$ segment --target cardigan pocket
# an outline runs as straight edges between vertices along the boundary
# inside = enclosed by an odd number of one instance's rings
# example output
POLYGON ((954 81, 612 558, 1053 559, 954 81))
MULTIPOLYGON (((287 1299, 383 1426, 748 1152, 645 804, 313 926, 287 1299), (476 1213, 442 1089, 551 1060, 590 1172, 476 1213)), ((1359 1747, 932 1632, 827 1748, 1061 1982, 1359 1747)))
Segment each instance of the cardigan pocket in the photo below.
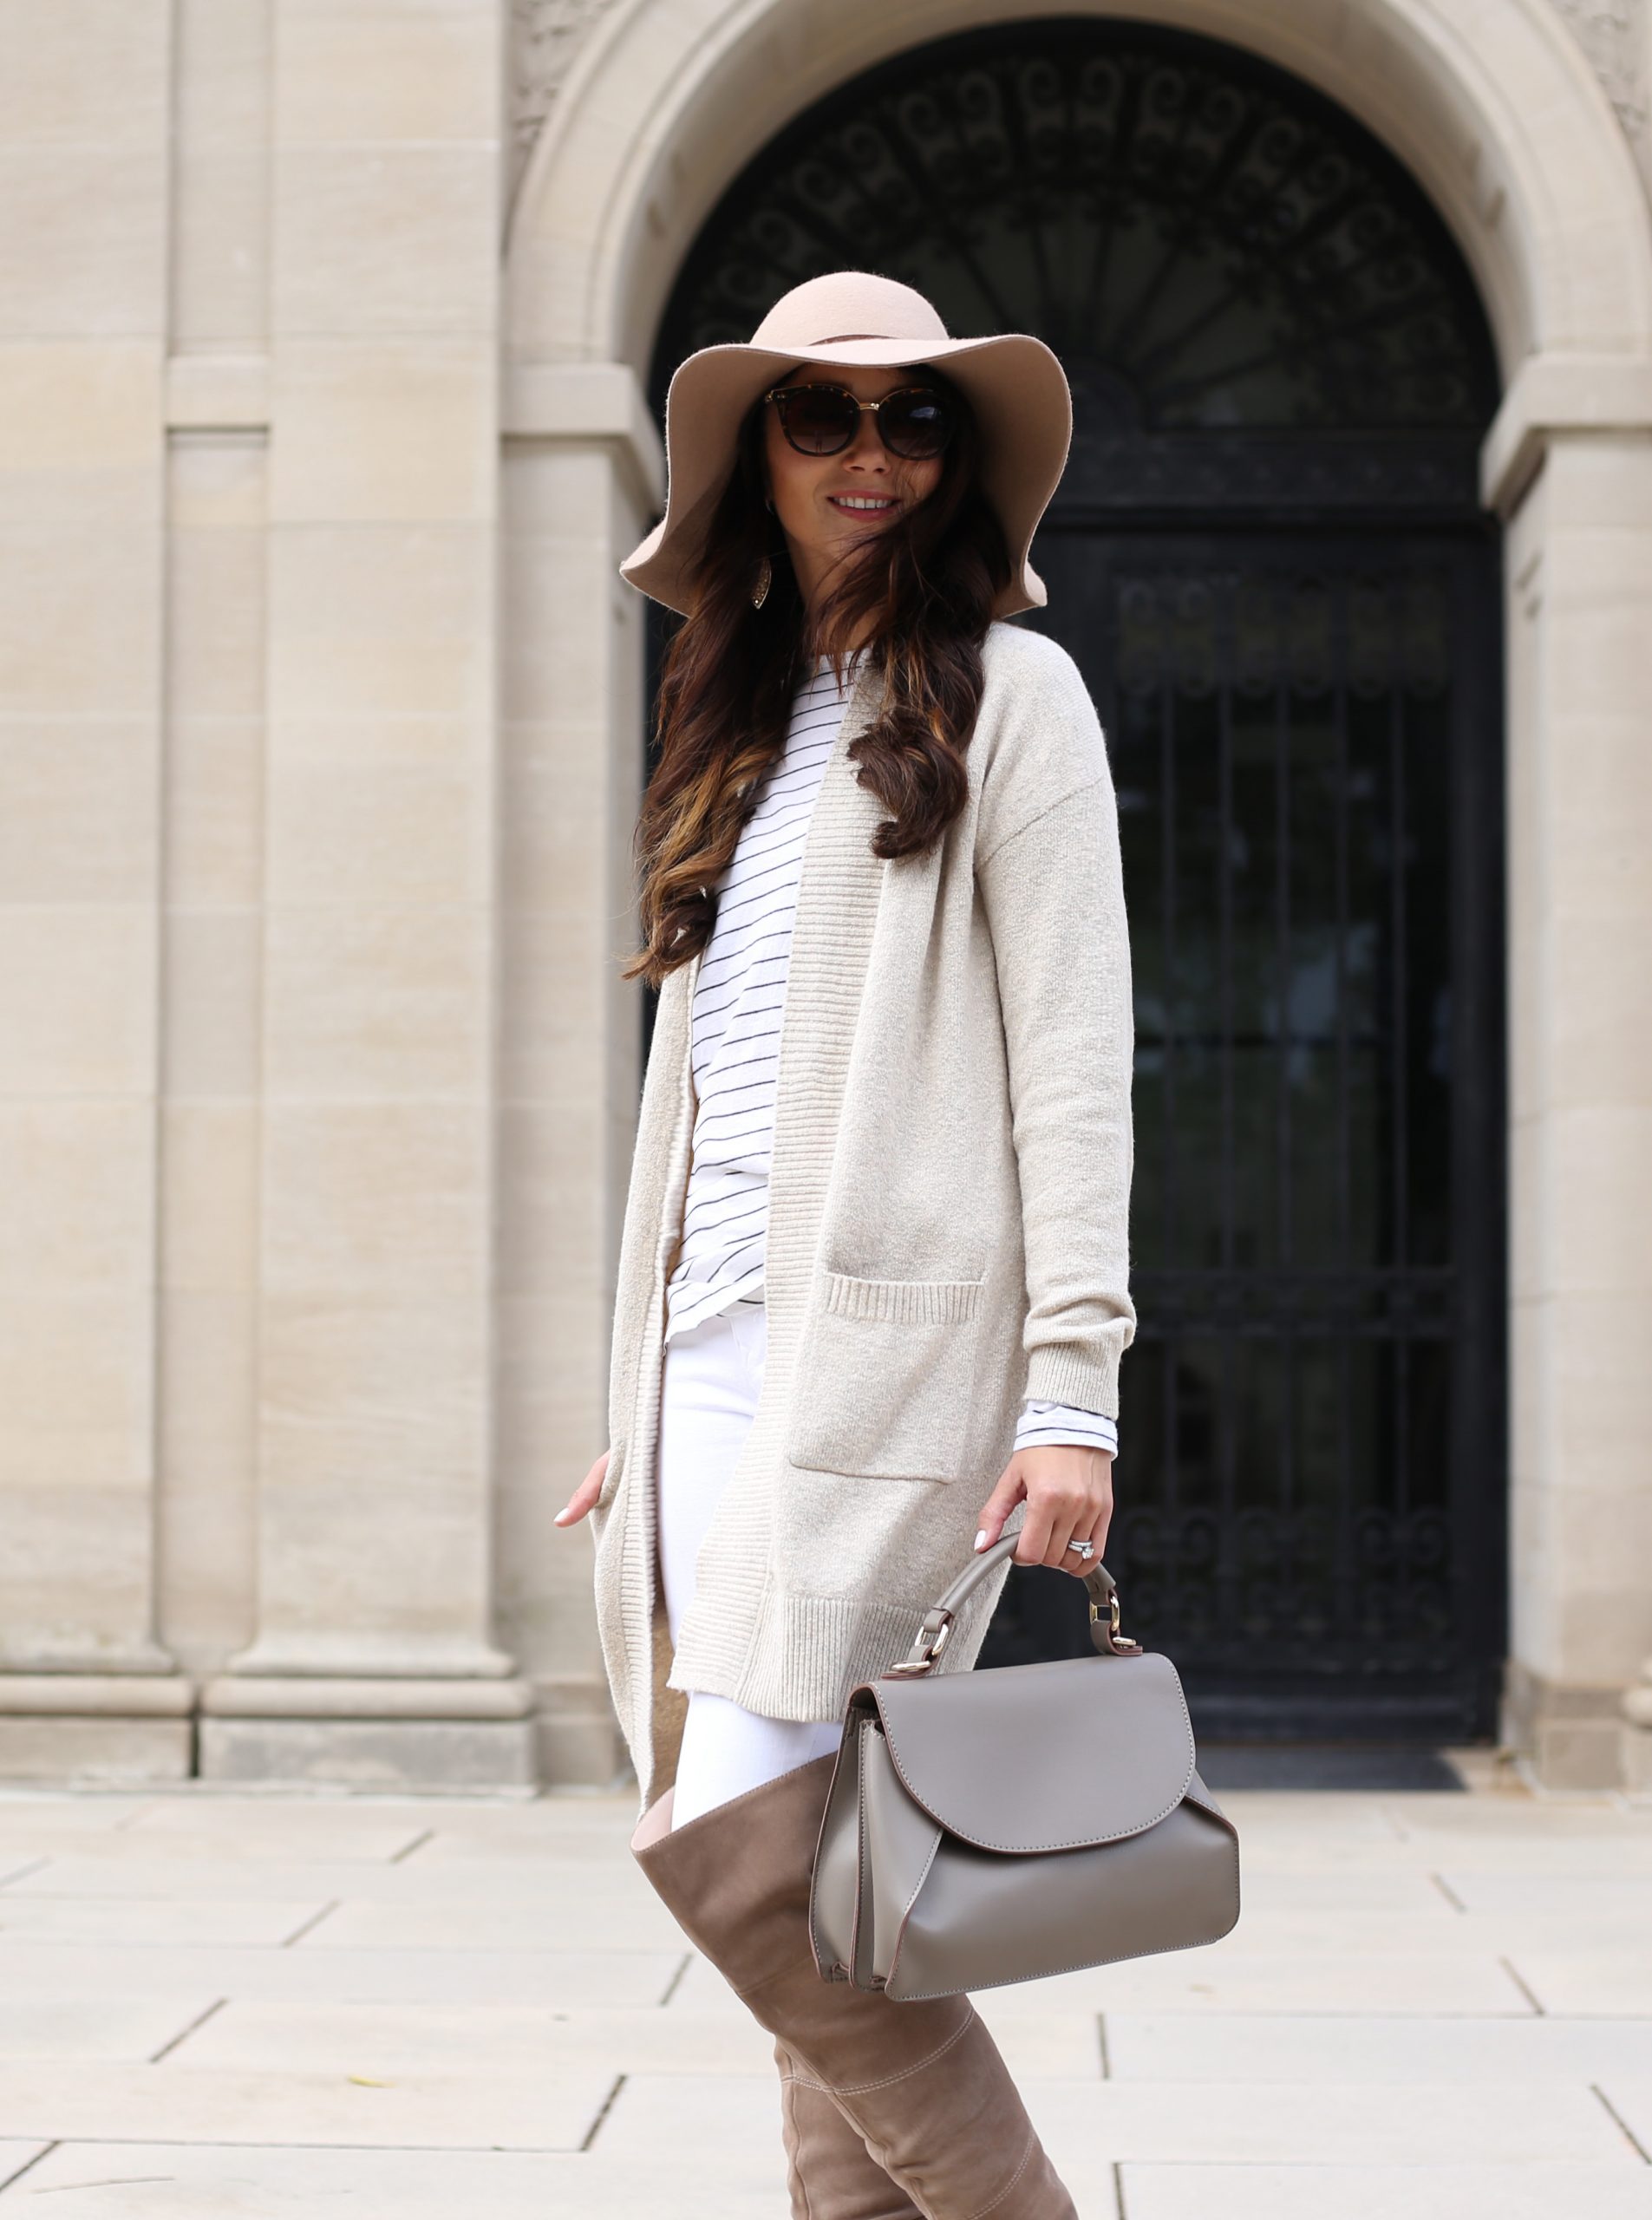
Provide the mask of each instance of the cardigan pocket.
POLYGON ((804 1331, 793 1392, 793 1416, 785 1454, 796 1466, 852 1477, 951 1480, 960 1471, 967 1438, 982 1314, 983 1280, 870 1280, 830 1270, 824 1275, 824 1293, 804 1331))

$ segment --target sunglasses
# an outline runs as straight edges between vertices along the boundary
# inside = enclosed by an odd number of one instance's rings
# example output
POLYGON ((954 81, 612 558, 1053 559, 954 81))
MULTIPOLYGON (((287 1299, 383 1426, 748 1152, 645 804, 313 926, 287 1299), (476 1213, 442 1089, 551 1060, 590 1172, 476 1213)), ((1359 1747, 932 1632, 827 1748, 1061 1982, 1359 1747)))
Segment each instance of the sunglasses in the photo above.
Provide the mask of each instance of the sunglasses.
POLYGON ((860 413, 872 412, 883 445, 891 454, 906 460, 931 460, 944 453, 956 429, 956 417, 944 395, 930 387, 917 385, 897 388, 875 402, 862 401, 845 387, 828 382, 773 388, 761 399, 778 407, 783 434, 794 450, 812 456, 826 456, 845 451, 857 437, 860 413))

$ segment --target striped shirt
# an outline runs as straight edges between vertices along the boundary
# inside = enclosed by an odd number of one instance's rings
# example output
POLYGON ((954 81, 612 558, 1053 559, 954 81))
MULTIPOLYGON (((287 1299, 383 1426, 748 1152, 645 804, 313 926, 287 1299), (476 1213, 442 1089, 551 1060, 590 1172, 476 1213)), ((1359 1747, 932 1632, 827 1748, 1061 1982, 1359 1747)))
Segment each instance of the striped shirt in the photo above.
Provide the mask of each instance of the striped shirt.
MULTIPOLYGON (((692 1012, 690 1058, 695 1099, 689 1169, 678 1257, 666 1287, 666 1342, 727 1309, 762 1303, 768 1183, 781 1024, 800 872, 813 805, 855 680, 856 657, 839 691, 826 658, 799 685, 782 754, 763 776, 754 807, 717 883, 716 919, 703 953, 692 1012)), ((1075 1442, 1117 1449, 1116 1424, 1104 1414, 1028 1399, 1016 1429, 1015 1450, 1040 1443, 1075 1442)))

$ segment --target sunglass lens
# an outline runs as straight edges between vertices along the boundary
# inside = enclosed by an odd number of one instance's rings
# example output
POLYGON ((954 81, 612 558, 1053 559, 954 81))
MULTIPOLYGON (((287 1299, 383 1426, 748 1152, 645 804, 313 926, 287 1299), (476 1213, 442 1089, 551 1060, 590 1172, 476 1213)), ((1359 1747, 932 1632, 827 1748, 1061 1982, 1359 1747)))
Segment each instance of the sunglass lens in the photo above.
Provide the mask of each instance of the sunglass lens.
POLYGON ((826 454, 840 449, 852 439, 857 412, 847 395, 822 387, 802 387, 786 394, 781 400, 784 429, 794 446, 806 454, 826 454))
POLYGON ((942 453, 952 431, 952 421, 944 396, 920 391, 891 396, 879 414, 885 440, 894 453, 910 460, 930 459, 942 453))

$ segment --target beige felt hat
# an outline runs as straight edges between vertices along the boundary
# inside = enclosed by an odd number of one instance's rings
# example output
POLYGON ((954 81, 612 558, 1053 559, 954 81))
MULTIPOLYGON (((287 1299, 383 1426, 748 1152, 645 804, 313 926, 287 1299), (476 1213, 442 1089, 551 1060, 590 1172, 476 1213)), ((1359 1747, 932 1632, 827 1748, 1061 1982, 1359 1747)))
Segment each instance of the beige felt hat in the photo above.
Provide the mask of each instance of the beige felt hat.
POLYGON ((983 436, 982 487, 1001 520, 1012 562, 1011 579, 993 608, 997 617, 1047 604, 1046 588, 1027 558, 1033 533, 1060 480, 1072 439, 1072 402, 1068 381, 1058 357, 1041 340, 1022 333, 966 339, 950 336, 939 314, 924 294, 873 271, 842 271, 809 279, 787 292, 768 310, 748 343, 721 343, 697 349, 678 366, 669 386, 666 411, 667 506, 664 517, 619 567, 620 575, 651 597, 686 614, 705 531, 735 460, 738 427, 752 402, 800 362, 898 368, 933 362, 963 390, 976 411, 983 436))

